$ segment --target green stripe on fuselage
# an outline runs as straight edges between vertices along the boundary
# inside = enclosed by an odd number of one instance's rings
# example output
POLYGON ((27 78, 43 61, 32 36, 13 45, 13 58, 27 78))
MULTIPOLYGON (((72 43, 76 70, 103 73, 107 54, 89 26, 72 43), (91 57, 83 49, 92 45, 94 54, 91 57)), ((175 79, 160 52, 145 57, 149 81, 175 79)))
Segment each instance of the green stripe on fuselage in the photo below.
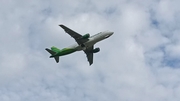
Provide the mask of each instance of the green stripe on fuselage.
POLYGON ((54 55, 51 56, 53 57, 66 55, 72 53, 76 51, 76 49, 69 48, 65 48, 61 50, 54 55))

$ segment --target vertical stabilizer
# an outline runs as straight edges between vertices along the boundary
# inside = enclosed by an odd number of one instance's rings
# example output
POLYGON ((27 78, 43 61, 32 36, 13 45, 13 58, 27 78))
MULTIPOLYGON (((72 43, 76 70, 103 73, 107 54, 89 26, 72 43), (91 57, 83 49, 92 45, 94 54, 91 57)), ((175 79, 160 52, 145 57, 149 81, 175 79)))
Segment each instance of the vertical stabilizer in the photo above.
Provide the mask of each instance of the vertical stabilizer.
POLYGON ((51 50, 57 53, 60 52, 60 48, 59 50, 58 48, 54 46, 50 48, 52 49, 51 50))

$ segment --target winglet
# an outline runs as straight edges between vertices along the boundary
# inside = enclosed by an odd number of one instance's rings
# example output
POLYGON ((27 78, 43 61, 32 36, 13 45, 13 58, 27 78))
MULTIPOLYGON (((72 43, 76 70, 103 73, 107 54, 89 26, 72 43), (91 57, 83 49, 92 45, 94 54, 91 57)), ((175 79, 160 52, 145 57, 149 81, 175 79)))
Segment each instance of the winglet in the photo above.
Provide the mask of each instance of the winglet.
POLYGON ((66 27, 64 25, 60 24, 61 25, 58 25, 64 29, 66 27))

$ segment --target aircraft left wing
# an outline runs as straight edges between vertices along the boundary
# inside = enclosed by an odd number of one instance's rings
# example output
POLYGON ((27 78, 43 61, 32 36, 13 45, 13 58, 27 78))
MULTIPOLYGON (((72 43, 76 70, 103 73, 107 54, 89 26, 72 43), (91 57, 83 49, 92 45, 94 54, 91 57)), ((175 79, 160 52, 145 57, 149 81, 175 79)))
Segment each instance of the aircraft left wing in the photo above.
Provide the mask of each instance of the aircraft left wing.
POLYGON ((93 63, 93 52, 91 52, 94 48, 94 46, 92 46, 90 47, 85 50, 84 51, 87 57, 88 61, 90 65, 93 63))
POLYGON ((67 33, 76 40, 76 42, 80 45, 88 41, 90 39, 82 39, 82 35, 81 35, 78 33, 63 25, 59 25, 60 27, 64 29, 66 33, 67 33))

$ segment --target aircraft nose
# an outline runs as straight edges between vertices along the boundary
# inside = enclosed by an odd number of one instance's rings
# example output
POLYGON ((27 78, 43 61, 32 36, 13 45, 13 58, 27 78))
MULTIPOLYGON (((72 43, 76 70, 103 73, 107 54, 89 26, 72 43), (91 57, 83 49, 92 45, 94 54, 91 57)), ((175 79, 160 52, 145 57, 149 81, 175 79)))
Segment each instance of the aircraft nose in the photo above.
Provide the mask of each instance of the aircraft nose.
POLYGON ((115 33, 113 32, 109 32, 110 35, 113 35, 115 33))
POLYGON ((114 32, 107 32, 105 38, 107 38, 111 36, 114 32))

